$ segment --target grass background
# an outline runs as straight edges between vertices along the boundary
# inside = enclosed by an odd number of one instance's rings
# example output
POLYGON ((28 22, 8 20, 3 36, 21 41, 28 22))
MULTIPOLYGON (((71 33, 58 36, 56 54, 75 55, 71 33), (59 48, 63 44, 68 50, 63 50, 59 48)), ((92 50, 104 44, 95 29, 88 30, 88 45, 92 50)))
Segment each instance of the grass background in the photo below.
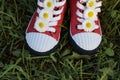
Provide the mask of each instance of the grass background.
POLYGON ((36 4, 37 0, 0 0, 0 80, 120 80, 120 0, 102 0, 103 2, 102 11, 99 15, 100 21, 101 19, 101 23, 103 34, 103 39, 101 45, 97 54, 93 55, 79 55, 79 53, 75 52, 71 45, 70 45, 68 36, 69 26, 69 18, 70 20, 69 13, 69 8, 67 14, 67 15, 64 22, 62 26, 62 35, 60 43, 57 49, 52 55, 48 56, 34 56, 29 54, 30 52, 26 49, 24 41, 25 28, 26 29, 30 19, 32 15, 36 8, 36 4))

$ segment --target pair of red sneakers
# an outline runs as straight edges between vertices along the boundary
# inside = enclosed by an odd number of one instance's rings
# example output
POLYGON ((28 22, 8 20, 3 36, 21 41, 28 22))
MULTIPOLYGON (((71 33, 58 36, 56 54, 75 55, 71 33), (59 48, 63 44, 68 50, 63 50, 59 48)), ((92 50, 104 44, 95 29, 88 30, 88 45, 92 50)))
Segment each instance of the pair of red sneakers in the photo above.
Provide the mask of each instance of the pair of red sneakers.
MULTIPOLYGON (((64 14, 66 9, 66 0, 38 0, 37 5, 38 5, 37 9, 34 13, 26 31, 26 38, 25 36, 26 43, 30 50, 30 51, 36 55, 47 55, 54 51, 55 48, 58 44, 60 37, 61 28, 60 26, 62 23, 64 18, 64 14)), ((100 11, 101 1, 97 0, 69 0, 70 6, 71 15, 70 28, 70 32, 69 30, 70 36, 70 41, 73 46, 79 53, 86 54, 91 54, 95 52, 98 48, 101 42, 102 38, 102 34, 100 24, 100 22, 97 16, 100 11)))

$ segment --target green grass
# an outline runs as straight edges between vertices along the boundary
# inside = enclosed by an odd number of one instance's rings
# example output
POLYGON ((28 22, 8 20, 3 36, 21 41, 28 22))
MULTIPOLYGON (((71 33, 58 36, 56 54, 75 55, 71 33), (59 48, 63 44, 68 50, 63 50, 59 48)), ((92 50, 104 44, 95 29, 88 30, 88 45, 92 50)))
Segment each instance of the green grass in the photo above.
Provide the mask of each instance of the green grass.
MULTIPOLYGON (((101 45, 97 54, 93 55, 80 55, 76 52, 74 50, 70 44, 69 41, 68 33, 69 29, 69 19, 70 19, 69 15, 67 17, 66 15, 65 20, 62 26, 62 35, 60 43, 57 49, 52 55, 48 56, 34 56, 29 54, 30 52, 26 49, 24 41, 24 38, 25 30, 33 13, 36 8, 36 0, 0 0, 0 80, 120 80, 120 0, 103 0, 102 12, 99 15, 100 21, 101 19, 101 23, 103 34, 103 39, 101 45)), ((68 9, 68 15, 69 11, 68 9)))

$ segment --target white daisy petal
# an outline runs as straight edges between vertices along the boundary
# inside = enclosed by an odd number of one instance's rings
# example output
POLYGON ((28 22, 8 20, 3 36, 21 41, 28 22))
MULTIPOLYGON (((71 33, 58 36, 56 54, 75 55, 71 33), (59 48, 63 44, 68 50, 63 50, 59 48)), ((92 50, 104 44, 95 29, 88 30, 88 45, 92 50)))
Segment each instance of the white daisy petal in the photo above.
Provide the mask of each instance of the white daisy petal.
POLYGON ((53 16, 52 11, 51 11, 47 9, 45 9, 41 10, 41 12, 39 14, 40 17, 45 20, 50 21, 51 20, 53 16))
POLYGON ((54 0, 45 0, 44 3, 44 7, 50 10, 53 10, 54 8, 54 0))
POLYGON ((49 27, 47 26, 48 22, 40 19, 41 18, 37 18, 35 23, 34 26, 35 29, 40 32, 44 32, 48 30, 49 27))
POLYGON ((98 28, 94 21, 90 20, 85 20, 82 24, 84 30, 88 32, 90 32, 98 28))
POLYGON ((97 18, 96 14, 97 16, 97 12, 93 9, 86 9, 84 12, 84 17, 85 19, 89 19, 96 20, 97 18))
POLYGON ((87 8, 95 8, 96 6, 96 0, 89 0, 87 3, 87 8))

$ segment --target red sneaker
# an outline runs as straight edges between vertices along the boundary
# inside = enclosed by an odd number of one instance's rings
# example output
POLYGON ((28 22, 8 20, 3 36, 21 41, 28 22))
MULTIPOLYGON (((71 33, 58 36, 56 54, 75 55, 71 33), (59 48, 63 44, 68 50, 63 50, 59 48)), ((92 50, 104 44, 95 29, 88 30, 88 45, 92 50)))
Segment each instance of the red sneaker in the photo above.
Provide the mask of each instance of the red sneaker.
POLYGON ((37 55, 47 55, 49 54, 54 50, 58 43, 60 38, 60 33, 61 29, 60 26, 62 23, 64 16, 65 9, 66 5, 66 0, 38 0, 37 5, 38 3, 38 7, 37 9, 34 13, 32 17, 30 22, 26 31, 26 43, 32 53, 32 54, 37 55))
POLYGON ((100 24, 100 22, 97 15, 99 14, 97 13, 101 11, 100 8, 101 4, 102 6, 102 2, 97 0, 70 0, 70 6, 71 14, 70 29, 70 36, 71 42, 72 44, 79 53, 84 54, 90 54, 95 53, 99 46, 101 42, 102 38, 102 34, 100 24))

